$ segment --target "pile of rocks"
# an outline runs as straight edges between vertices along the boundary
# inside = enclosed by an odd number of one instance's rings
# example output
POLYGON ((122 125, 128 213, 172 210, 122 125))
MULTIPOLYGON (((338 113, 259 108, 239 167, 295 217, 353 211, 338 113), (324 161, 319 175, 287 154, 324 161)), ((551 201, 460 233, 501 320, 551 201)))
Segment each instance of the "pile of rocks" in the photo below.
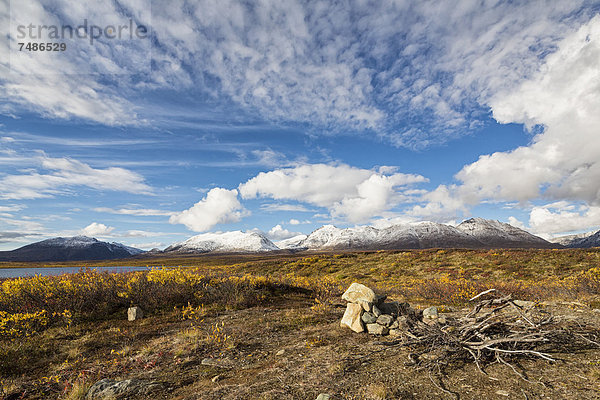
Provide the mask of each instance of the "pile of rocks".
POLYGON ((366 286, 358 283, 352 283, 341 298, 348 301, 347 307, 341 322, 341 326, 349 328, 358 333, 367 331, 369 334, 380 335, 391 335, 396 336, 400 335, 402 331, 407 329, 416 321, 421 321, 427 323, 438 323, 438 317, 437 309, 434 307, 429 308, 421 312, 410 307, 408 303, 394 301, 390 302, 385 301, 388 296, 382 295, 377 295, 373 290, 366 286))

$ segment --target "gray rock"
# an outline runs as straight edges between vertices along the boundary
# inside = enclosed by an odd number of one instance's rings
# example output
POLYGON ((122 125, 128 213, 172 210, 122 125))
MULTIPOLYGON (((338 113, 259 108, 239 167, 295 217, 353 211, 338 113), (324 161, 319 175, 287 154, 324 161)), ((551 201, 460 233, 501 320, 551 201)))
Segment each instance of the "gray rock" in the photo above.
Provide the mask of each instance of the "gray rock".
POLYGON ((107 378, 99 381, 90 387, 86 396, 86 399, 112 399, 118 396, 129 398, 135 396, 146 396, 153 392, 162 388, 161 384, 157 382, 152 382, 134 379, 125 380, 119 381, 107 378))
POLYGON ((340 323, 341 327, 347 327, 358 333, 364 332, 364 328, 363 324, 361 320, 361 316, 363 312, 363 308, 360 304, 348 303, 346 310, 340 323))
POLYGON ((376 323, 374 324, 368 324, 366 325, 368 333, 376 335, 385 335, 389 332, 388 328, 382 325, 376 323))
POLYGON ((430 319, 437 319, 438 317, 438 312, 437 307, 430 307, 423 310, 423 320, 430 319))
POLYGON ((130 307, 128 310, 128 321, 135 321, 135 320, 143 318, 143 312, 141 308, 136 306, 137 307, 130 307))
POLYGON ((331 399, 331 395, 330 394, 322 393, 317 396, 316 400, 329 400, 331 399))
POLYGON ((377 323, 377 318, 373 313, 369 312, 364 312, 361 318, 364 323, 367 324, 377 323))
POLYGON ((390 329, 389 331, 389 335, 392 336, 401 336, 402 334, 402 330, 396 329, 390 329))
POLYGON ((374 304, 372 308, 372 312, 376 317, 380 317, 378 316, 382 315, 382 313, 380 309, 375 305, 374 304))
POLYGON ((383 314, 377 318, 377 323, 384 326, 388 327, 394 322, 394 318, 391 315, 383 314))
POLYGON ((362 301, 373 303, 377 298, 373 290, 364 285, 354 282, 350 286, 342 296, 342 299, 352 303, 358 303, 362 301))

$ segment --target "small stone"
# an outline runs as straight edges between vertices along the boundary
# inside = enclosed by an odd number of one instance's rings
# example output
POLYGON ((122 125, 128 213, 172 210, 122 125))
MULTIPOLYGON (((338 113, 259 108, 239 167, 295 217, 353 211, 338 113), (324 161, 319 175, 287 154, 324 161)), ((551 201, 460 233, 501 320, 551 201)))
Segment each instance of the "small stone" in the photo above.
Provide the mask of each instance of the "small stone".
POLYGON ((437 319, 438 317, 438 312, 437 307, 430 307, 423 310, 423 320, 430 319, 437 319))
POLYGON ((388 328, 382 325, 376 323, 374 324, 368 324, 366 325, 368 333, 376 335, 385 335, 389 332, 388 328))
POLYGON ((128 310, 128 321, 135 321, 135 320, 143 318, 143 312, 141 308, 136 306, 137 307, 130 307, 128 310))
POLYGON ((388 327, 394 322, 394 318, 391 315, 383 314, 377 318, 377 323, 384 326, 388 327))
POLYGON ((402 331, 398 329, 390 329, 389 331, 389 335, 392 336, 400 336, 402 335, 402 331))
POLYGON ((340 323, 341 327, 347 327, 358 333, 364 332, 364 328, 361 319, 361 314, 363 313, 363 309, 360 304, 348 303, 346 310, 340 323))
POLYGON ((316 400, 329 400, 331 399, 331 395, 330 394, 322 393, 317 396, 316 400))
POLYGON ((355 282, 350 285, 350 286, 342 296, 342 299, 352 303, 357 303, 360 301, 364 301, 373 303, 377 298, 373 290, 366 286, 355 282))
POLYGON ((373 313, 369 312, 364 312, 361 318, 364 323, 367 324, 375 323, 377 322, 377 318, 373 313))
POLYGON ((390 330, 393 329, 397 329, 399 328, 399 324, 397 320, 394 320, 390 326, 389 325, 390 330))
POLYGON ((379 308, 375 305, 374 304, 372 308, 372 312, 376 317, 380 317, 378 316, 382 315, 382 313, 379 308))
POLYGON ((286 352, 284 351, 286 350, 283 349, 279 350, 276 354, 276 356, 281 356, 286 352))
POLYGON ((215 376, 210 380, 214 383, 215 383, 221 380, 222 376, 221 378, 221 375, 217 375, 215 376))
POLYGON ((364 311, 369 312, 371 312, 371 309, 373 304, 370 302, 364 301, 360 301, 359 303, 362 307, 364 311))

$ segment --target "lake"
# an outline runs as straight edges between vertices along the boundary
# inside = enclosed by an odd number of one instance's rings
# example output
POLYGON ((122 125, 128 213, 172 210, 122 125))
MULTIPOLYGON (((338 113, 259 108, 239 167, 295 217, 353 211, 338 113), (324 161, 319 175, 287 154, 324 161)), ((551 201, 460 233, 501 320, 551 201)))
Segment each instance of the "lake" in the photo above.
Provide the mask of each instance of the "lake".
MULTIPOLYGON (((0 279, 10 278, 29 277, 36 275, 48 276, 51 275, 59 275, 67 273, 76 273, 82 268, 78 267, 33 267, 31 268, 0 268, 0 279)), ((150 270, 150 267, 142 266, 134 266, 122 267, 108 266, 106 267, 91 267, 90 269, 100 271, 107 271, 113 273, 150 270)))

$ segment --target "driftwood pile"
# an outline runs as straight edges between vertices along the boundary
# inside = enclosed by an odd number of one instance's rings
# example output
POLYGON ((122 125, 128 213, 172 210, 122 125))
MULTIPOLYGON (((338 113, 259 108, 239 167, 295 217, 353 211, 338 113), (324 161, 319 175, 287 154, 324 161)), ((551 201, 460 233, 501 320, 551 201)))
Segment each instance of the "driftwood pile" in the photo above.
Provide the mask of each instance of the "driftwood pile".
POLYGON ((471 301, 478 301, 467 315, 459 318, 448 318, 442 323, 426 323, 417 319, 409 320, 407 329, 403 330, 401 339, 381 344, 407 346, 414 350, 410 355, 410 364, 431 370, 437 370, 455 361, 473 361, 481 372, 485 374, 484 366, 495 361, 506 365, 525 380, 527 378, 509 361, 519 356, 535 357, 551 361, 556 361, 548 352, 553 346, 561 342, 561 331, 552 326, 552 316, 542 310, 537 309, 531 304, 512 299, 511 295, 502 295, 492 289, 476 295, 471 301))

